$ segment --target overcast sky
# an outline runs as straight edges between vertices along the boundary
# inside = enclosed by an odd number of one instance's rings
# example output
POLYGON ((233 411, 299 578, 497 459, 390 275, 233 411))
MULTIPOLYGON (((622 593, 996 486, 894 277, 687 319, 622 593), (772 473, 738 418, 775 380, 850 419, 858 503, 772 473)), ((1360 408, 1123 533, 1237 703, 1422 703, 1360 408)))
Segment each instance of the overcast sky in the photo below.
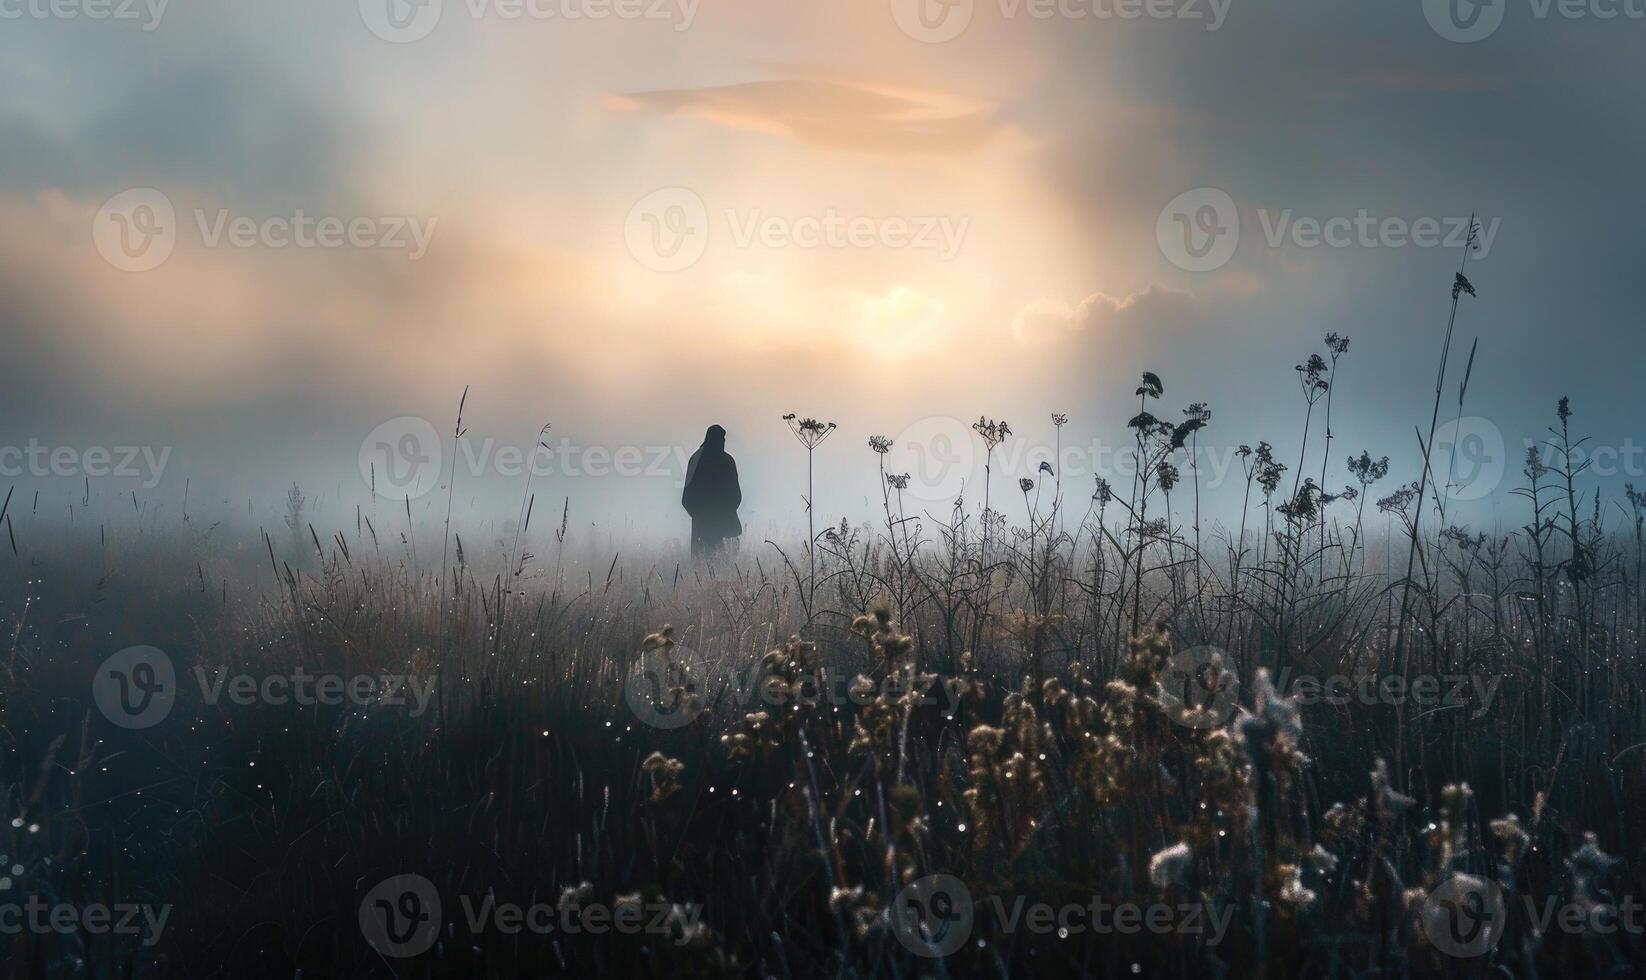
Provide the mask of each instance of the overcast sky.
MULTIPOLYGON (((1215 412, 1202 441, 1209 479, 1239 444, 1268 439, 1295 468, 1304 412, 1293 369, 1332 331, 1353 338, 1334 391, 1328 486, 1348 480, 1342 459, 1364 448, 1395 461, 1385 492, 1417 475, 1465 218, 1480 214, 1483 248, 1470 258, 1441 421, 1456 415, 1457 379, 1478 337, 1459 451, 1488 473, 1465 497, 1520 524, 1512 497, 1524 451, 1568 393, 1611 492, 1646 481, 1639 280, 1646 26, 1639 0, 1343 3, 1212 0, 890 0, 443 0, 136 1, 0 0, 0 450, 0 485, 35 485, 49 505, 76 497, 100 447, 145 446, 164 472, 98 477, 98 491, 196 495, 266 509, 293 479, 317 496, 370 498, 360 471, 459 456, 460 507, 509 513, 523 480, 509 454, 534 446, 543 423, 554 455, 538 489, 582 519, 677 534, 680 462, 711 422, 725 425, 745 483, 744 521, 759 528, 803 521, 804 453, 780 419, 790 411, 840 423, 817 457, 819 518, 865 516, 880 497, 871 433, 896 437, 895 471, 953 456, 975 489, 979 456, 964 427, 981 414, 1008 419, 1019 434, 995 474, 997 492, 1056 444, 1050 413, 1063 412, 1065 493, 1082 502, 1126 436, 1140 370, 1163 376, 1162 416, 1201 400, 1215 412), (29 446, 73 451, 72 465, 30 464, 29 446), (467 385, 467 448, 451 444, 453 415, 467 385)), ((924 507, 961 486, 944 471, 930 477, 924 507)), ((1238 512, 1238 481, 1226 480, 1210 509, 1238 512)), ((1321 404, 1313 420, 1308 474, 1320 476, 1321 404)))

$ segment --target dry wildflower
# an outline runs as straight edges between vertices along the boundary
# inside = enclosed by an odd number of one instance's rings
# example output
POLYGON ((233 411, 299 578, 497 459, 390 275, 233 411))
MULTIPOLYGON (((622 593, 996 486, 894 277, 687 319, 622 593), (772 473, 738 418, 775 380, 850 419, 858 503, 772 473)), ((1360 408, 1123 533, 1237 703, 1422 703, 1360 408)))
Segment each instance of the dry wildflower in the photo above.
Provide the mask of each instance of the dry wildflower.
POLYGON ((1599 884, 1614 866, 1619 860, 1607 854, 1599 847, 1597 835, 1593 832, 1584 832, 1582 845, 1565 860, 1565 864, 1573 879, 1573 896, 1575 901, 1596 901, 1603 895, 1599 884))
POLYGON ((821 422, 814 418, 798 418, 794 412, 783 416, 783 420, 788 423, 791 431, 806 449, 813 450, 824 441, 838 426, 833 422, 821 422))
POLYGON ((1020 692, 1006 698, 1001 728, 978 726, 967 736, 972 786, 964 794, 975 825, 974 846, 980 849, 1001 842, 1014 852, 1036 829, 1049 801, 1049 779, 1043 763, 1041 745, 1042 727, 1032 702, 1020 692))
POLYGON ((1393 493, 1376 501, 1379 511, 1387 513, 1397 513, 1404 514, 1417 496, 1418 490, 1416 484, 1404 485, 1393 493))
POLYGON ((1011 433, 1011 429, 1005 420, 994 421, 981 416, 979 420, 971 426, 982 438, 985 444, 986 450, 991 451, 1006 439, 1011 433))
POLYGON ((654 751, 642 763, 640 771, 650 777, 652 789, 649 800, 655 803, 663 801, 681 789, 680 778, 686 769, 684 763, 677 759, 668 758, 662 752, 654 751))
POLYGON ((882 455, 889 453, 893 445, 893 440, 887 437, 880 435, 873 435, 869 437, 868 443, 871 449, 876 453, 882 455))
POLYGON ((1157 464, 1156 471, 1157 482, 1162 491, 1169 494, 1175 487, 1179 479, 1180 474, 1178 468, 1169 461, 1163 459, 1157 464))
POLYGON ((887 673, 913 667, 915 645, 913 637, 899 632, 892 622, 889 610, 881 607, 872 612, 855 617, 849 627, 852 633, 868 641, 881 670, 887 673))
POLYGON ((1373 810, 1380 824, 1386 827, 1393 826, 1416 802, 1413 798, 1397 791, 1391 785, 1386 761, 1378 758, 1370 775, 1373 789, 1373 810))
POLYGON ((1294 913, 1305 911, 1313 905, 1318 897, 1316 893, 1303 885, 1301 877, 1301 868, 1295 864, 1279 864, 1275 869, 1275 878, 1279 881, 1278 896, 1283 904, 1290 907, 1294 913))
POLYGON ((1252 711, 1241 715, 1235 724, 1256 774, 1272 776, 1280 787, 1288 786, 1300 772, 1307 759, 1300 747, 1302 728, 1298 707, 1294 700, 1279 696, 1266 669, 1259 669, 1255 679, 1252 711))
POLYGON ((1275 460, 1272 455, 1272 447, 1266 442, 1260 442, 1256 455, 1255 479, 1263 491, 1266 498, 1271 497, 1278 487, 1284 473, 1288 469, 1286 465, 1275 460))
POLYGON ((884 929, 887 911, 882 906, 878 896, 860 885, 849 888, 837 887, 831 891, 828 904, 831 911, 845 921, 854 938, 860 941, 868 941, 884 929))
POLYGON ((1100 510, 1113 500, 1113 488, 1106 479, 1100 476, 1096 477, 1093 500, 1097 501, 1100 510))
POLYGON ((583 881, 575 886, 564 886, 556 903, 558 910, 564 914, 579 909, 590 900, 593 893, 593 884, 587 881, 583 881))
POLYGON ((1181 884, 1185 873, 1191 865, 1193 852, 1187 843, 1180 842, 1154 854, 1149 861, 1149 872, 1150 878, 1155 887, 1163 889, 1172 884, 1181 884))
POLYGON ((1328 876, 1335 872, 1339 864, 1339 858, 1320 844, 1316 844, 1306 856, 1306 860, 1317 873, 1323 876, 1328 876))
POLYGON ((1348 460, 1348 470, 1364 488, 1386 477, 1389 469, 1389 458, 1384 456, 1377 460, 1373 460, 1369 452, 1364 451, 1357 457, 1351 456, 1348 460))
POLYGON ((1510 813, 1505 816, 1491 821, 1489 825, 1490 831, 1499 841, 1503 849, 1503 866, 1506 871, 1519 862, 1530 846, 1530 837, 1524 828, 1518 815, 1510 813))

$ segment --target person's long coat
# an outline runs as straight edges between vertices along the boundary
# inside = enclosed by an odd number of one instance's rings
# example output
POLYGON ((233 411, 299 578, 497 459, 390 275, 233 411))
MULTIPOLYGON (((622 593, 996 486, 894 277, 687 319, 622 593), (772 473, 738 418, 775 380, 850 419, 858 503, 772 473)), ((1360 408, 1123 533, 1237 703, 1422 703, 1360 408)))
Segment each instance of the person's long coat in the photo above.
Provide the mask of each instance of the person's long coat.
POLYGON ((743 529, 736 512, 741 502, 741 493, 735 460, 724 450, 725 430, 718 425, 708 428, 703 445, 690 457, 681 503, 693 520, 692 537, 694 542, 717 543, 723 539, 740 535, 743 529))

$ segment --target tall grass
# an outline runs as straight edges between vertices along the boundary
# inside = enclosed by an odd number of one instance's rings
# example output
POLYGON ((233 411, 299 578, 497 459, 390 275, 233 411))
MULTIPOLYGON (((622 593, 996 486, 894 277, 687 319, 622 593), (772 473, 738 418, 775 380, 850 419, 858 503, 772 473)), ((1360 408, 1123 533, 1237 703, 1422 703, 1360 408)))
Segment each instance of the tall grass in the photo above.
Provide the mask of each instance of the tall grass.
MULTIPOLYGON (((0 660, 0 852, 11 894, 175 906, 159 945, 86 935, 0 935, 0 959, 14 976, 479 975, 801 976, 1066 974, 1183 975, 1599 975, 1646 962, 1641 935, 1539 927, 1541 902, 1614 909, 1641 887, 1646 816, 1646 686, 1642 682, 1646 502, 1631 486, 1617 527, 1586 482, 1570 401, 1523 469, 1524 526, 1476 531, 1448 523, 1438 473, 1400 487, 1366 506, 1390 465, 1367 451, 1346 459, 1344 491, 1326 489, 1341 460, 1321 458, 1317 484, 1307 436, 1320 394, 1329 456, 1338 337, 1326 339, 1330 362, 1306 375, 1302 446, 1289 497, 1271 444, 1241 449, 1241 524, 1202 535, 1195 449, 1213 414, 1198 402, 1171 424, 1147 411, 1166 386, 1146 373, 1131 427, 1137 474, 1125 498, 1101 479, 1077 505, 1051 466, 1021 480, 1021 522, 959 499, 945 515, 909 514, 883 438, 868 441, 883 489, 878 523, 810 528, 804 572, 776 544, 704 567, 671 552, 602 546, 559 528, 532 531, 529 482, 512 528, 407 517, 402 549, 382 548, 369 515, 344 523, 312 505, 312 550, 259 533, 162 518, 163 501, 139 501, 118 521, 87 492, 55 518, 0 504, 18 546, 0 584, 10 643, 0 660), (311 673, 436 676, 440 711, 414 717, 401 707, 207 704, 188 679, 196 668, 264 675, 300 667, 311 673), (655 935, 470 932, 459 899, 526 903, 644 902, 702 909, 655 935), (1004 912, 1017 897, 1057 904, 1203 905, 1230 913, 1227 936, 1034 932, 1004 912), (139 642, 165 648, 183 680, 174 712, 152 730, 105 725, 88 698, 93 668, 114 649, 139 642), (366 945, 356 924, 364 892, 400 872, 425 875, 446 899, 440 942, 415 960, 387 960, 366 945), (1474 960, 1448 958, 1424 923, 1426 899, 1456 877, 1492 884, 1508 903, 1494 950, 1474 960), (900 932, 906 889, 937 873, 963 881, 976 913, 966 943, 941 960, 919 957, 900 932), (1299 700, 1304 677, 1364 682, 1461 677, 1442 704, 1299 700), (415 560, 418 536, 459 541, 436 575, 415 560), (1171 501, 1184 462, 1196 486, 1187 529, 1171 501), (639 678, 671 724, 648 725, 632 702, 639 678), (1408 537, 1405 575, 1392 534, 1376 545, 1378 521, 1408 537), (553 534, 553 569, 530 561, 553 534)), ((978 422, 989 465, 1007 426, 978 422)))

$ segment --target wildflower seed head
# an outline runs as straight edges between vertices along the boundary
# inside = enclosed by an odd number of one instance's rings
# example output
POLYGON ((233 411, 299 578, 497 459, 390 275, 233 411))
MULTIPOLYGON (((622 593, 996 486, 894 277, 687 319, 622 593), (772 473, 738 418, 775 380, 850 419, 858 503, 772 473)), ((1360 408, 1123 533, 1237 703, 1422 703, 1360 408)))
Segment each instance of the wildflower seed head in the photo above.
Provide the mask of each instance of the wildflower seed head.
POLYGON ((1155 887, 1164 889, 1172 884, 1181 883, 1184 875, 1192 862, 1192 851, 1187 843, 1180 842, 1153 854, 1149 863, 1149 872, 1150 878, 1155 887))

